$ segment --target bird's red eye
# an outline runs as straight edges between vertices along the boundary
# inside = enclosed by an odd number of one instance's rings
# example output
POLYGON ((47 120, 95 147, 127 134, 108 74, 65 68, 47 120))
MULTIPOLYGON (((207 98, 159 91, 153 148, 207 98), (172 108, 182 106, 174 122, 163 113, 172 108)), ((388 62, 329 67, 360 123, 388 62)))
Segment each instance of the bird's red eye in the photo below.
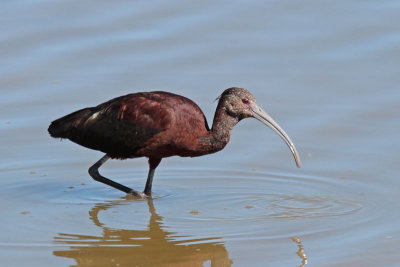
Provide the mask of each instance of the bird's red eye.
POLYGON ((249 104, 249 100, 245 98, 243 98, 242 101, 244 104, 249 104))

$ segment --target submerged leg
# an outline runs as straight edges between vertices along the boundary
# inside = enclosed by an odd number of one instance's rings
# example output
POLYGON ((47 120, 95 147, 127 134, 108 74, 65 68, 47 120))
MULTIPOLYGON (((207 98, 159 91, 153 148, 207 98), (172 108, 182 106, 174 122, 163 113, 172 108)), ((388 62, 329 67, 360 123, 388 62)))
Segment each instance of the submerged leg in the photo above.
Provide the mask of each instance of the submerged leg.
POLYGON ((144 194, 148 195, 146 196, 151 196, 152 183, 154 175, 155 170, 161 161, 161 158, 149 158, 149 169, 148 176, 146 184, 144 191, 144 194))
POLYGON ((142 193, 118 183, 100 175, 98 170, 100 166, 102 166, 109 158, 109 156, 105 155, 98 161, 92 166, 89 169, 89 173, 94 180, 98 181, 113 187, 124 192, 128 194, 131 194, 145 199, 146 195, 142 193))

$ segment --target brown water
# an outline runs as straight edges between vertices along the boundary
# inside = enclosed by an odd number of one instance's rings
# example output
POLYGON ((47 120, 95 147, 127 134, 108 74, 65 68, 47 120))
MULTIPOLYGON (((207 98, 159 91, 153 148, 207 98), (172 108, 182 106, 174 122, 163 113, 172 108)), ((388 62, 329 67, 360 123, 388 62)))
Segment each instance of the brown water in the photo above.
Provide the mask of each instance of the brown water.
MULTIPOLYGON (((114 1, 110 3, 71 1, 3 1, 0 5, 0 199, 1 203, 0 266, 319 266, 398 266, 400 242, 399 122, 400 100, 400 44, 399 3, 395 1, 268 1, 260 2, 205 1, 194 3, 171 1, 114 1), (150 201, 132 199, 91 179, 86 169, 103 155, 67 141, 59 141, 48 136, 47 127, 52 120, 80 108, 95 105, 111 98, 131 92, 154 90, 165 90, 182 94, 196 101, 211 121, 216 103, 212 101, 226 88, 231 86, 247 87, 255 95, 259 104, 276 119, 292 138, 302 157, 303 168, 297 169, 288 148, 278 136, 255 120, 245 120, 235 127, 229 145, 220 153, 198 158, 170 158, 163 160, 157 170, 154 185, 155 200, 150 201)), ((144 186, 147 167, 146 159, 108 162, 101 170, 104 175, 139 190, 144 186)))

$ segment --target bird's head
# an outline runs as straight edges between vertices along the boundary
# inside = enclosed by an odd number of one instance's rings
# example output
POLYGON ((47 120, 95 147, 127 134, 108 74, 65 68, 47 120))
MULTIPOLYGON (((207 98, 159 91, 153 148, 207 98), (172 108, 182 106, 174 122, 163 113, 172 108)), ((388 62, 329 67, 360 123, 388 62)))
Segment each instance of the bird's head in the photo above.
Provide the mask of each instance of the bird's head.
POLYGON ((224 107, 228 115, 236 118, 239 120, 252 117, 260 121, 269 127, 275 132, 283 139, 290 149, 293 155, 296 162, 297 167, 301 167, 300 157, 293 143, 290 138, 286 133, 263 109, 259 107, 256 103, 255 97, 247 90, 243 88, 235 87, 226 89, 219 98, 221 103, 224 107))

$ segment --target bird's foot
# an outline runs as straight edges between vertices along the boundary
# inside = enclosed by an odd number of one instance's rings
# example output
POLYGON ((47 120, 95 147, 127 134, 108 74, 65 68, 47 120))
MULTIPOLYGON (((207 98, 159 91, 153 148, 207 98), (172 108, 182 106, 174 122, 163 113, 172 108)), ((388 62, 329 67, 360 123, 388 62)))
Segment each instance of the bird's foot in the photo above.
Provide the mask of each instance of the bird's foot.
POLYGON ((140 192, 133 189, 127 194, 129 194, 142 199, 146 199, 150 197, 150 196, 144 193, 145 192, 140 192))

